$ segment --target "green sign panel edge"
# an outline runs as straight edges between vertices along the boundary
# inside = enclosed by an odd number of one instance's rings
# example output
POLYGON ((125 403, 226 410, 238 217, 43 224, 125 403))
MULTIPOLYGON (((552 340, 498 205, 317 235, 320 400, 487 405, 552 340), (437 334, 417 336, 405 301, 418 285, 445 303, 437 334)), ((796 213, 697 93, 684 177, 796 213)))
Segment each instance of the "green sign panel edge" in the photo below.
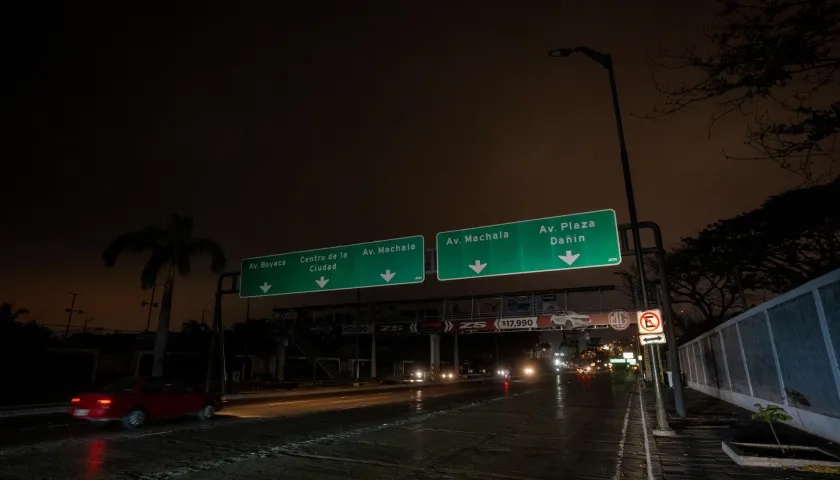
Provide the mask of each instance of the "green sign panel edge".
POLYGON ((243 258, 240 262, 239 291, 238 296, 243 299, 302 294, 320 292, 330 292, 368 288, 404 285, 423 283, 426 275, 425 260, 425 239, 423 235, 410 236, 364 242, 311 249, 243 258), (335 249, 388 242, 394 242, 402 240, 412 240, 419 239, 420 245, 420 256, 422 261, 422 265, 420 279, 395 283, 386 282, 385 284, 378 284, 339 288, 323 289, 316 289, 301 291, 288 292, 259 295, 247 295, 243 296, 242 281, 245 276, 242 267, 247 261, 251 261, 266 258, 314 252, 326 251, 335 249))
POLYGON ((449 281, 466 280, 476 278, 488 278, 492 277, 517 275, 572 270, 592 268, 600 268, 608 266, 616 266, 620 265, 622 261, 620 240, 619 236, 617 216, 615 210, 611 208, 582 212, 578 212, 562 215, 509 222, 483 226, 470 227, 440 232, 436 233, 435 242, 436 253, 435 258, 436 274, 438 281, 449 281), (515 225, 530 222, 535 222, 589 214, 603 212, 611 212, 613 217, 613 222, 616 227, 615 235, 617 256, 617 262, 606 264, 592 265, 546 269, 484 275, 468 276, 464 276, 453 278, 441 278, 440 271, 440 248, 439 241, 441 235, 449 234, 471 230, 515 225))

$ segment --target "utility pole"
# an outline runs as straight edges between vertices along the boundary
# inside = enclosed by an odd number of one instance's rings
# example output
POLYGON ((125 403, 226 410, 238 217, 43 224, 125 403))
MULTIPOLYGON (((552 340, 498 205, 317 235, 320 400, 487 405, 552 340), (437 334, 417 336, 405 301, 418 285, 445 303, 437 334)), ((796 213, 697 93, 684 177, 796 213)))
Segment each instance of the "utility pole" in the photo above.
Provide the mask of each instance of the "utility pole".
POLYGON ((149 331, 152 312, 153 308, 158 308, 159 304, 154 302, 155 293, 156 285, 153 285, 150 301, 141 301, 141 308, 149 307, 149 309, 145 331, 145 333, 149 331))
POLYGON ((72 292, 68 295, 72 295, 72 299, 70 307, 65 309, 68 314, 68 319, 65 332, 65 338, 69 337, 69 329, 71 324, 73 313, 83 314, 85 311, 79 309, 75 309, 75 303, 77 296, 81 296, 84 294, 78 293, 72 293, 72 292))
POLYGON ((201 311, 200 309, 201 315, 201 324, 204 325, 205 325, 205 315, 208 311, 209 310, 202 309, 201 311))

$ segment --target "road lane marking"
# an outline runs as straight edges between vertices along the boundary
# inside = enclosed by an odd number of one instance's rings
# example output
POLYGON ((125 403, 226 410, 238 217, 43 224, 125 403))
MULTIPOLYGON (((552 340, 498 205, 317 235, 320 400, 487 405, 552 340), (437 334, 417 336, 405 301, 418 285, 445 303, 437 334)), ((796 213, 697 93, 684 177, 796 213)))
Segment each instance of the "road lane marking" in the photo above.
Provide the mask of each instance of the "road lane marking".
POLYGON ((620 480, 621 476, 621 468, 623 460, 624 450, 629 419, 633 397, 631 393, 624 418, 621 434, 621 438, 619 442, 619 448, 617 456, 615 474, 614 472, 613 480, 620 480))
POLYGON ((640 404, 640 408, 642 420, 642 426, 644 435, 644 439, 645 453, 647 466, 648 480, 654 480, 652 469, 652 465, 651 460, 649 443, 647 431, 647 425, 646 418, 644 410, 644 403, 641 388, 638 389, 640 404))
POLYGON ((307 403, 314 407, 319 408, 325 406, 333 405, 350 402, 356 402, 364 400, 362 397, 350 396, 348 397, 340 397, 335 399, 325 400, 302 400, 287 402, 282 402, 266 404, 258 404, 246 405, 225 409, 225 413, 236 416, 235 412, 239 411, 248 412, 255 410, 263 410, 271 406, 280 406, 298 403, 307 403))
MULTIPOLYGON (((269 406, 284 405, 292 404, 301 403, 312 401, 310 400, 294 400, 296 401, 278 402, 274 403, 270 403, 266 404, 269 406)), ((244 406, 242 406, 246 408, 248 407, 244 406)), ((260 405, 258 404, 253 404, 256 405, 260 405)))
POLYGON ((486 478, 494 478, 510 480, 537 480, 537 478, 503 474, 492 472, 477 471, 476 469, 456 469, 437 466, 427 467, 416 467, 402 463, 398 463, 378 460, 353 458, 308 453, 291 450, 281 450, 276 453, 285 456, 318 460, 324 460, 345 463, 351 463, 365 465, 378 466, 398 469, 402 471, 409 471, 427 473, 444 473, 462 476, 468 475, 473 477, 486 478))
POLYGON ((339 441, 367 433, 374 432, 390 428, 399 428, 405 425, 418 423, 440 415, 457 413, 466 410, 487 405, 503 400, 522 397, 524 393, 514 396, 504 396, 482 401, 475 401, 465 405, 411 416, 398 420, 316 437, 310 439, 262 448, 216 460, 199 461, 185 466, 156 472, 144 475, 140 478, 147 480, 162 480, 181 477, 188 474, 211 470, 217 470, 222 466, 269 457, 310 445, 326 441, 339 441))
MULTIPOLYGON (((366 395, 353 395, 335 398, 326 402, 316 402, 319 409, 309 409, 285 413, 281 415, 265 416, 246 409, 246 405, 225 408, 219 418, 214 422, 183 425, 176 429, 168 429, 164 431, 155 430, 151 431, 94 432, 85 431, 83 434, 55 440, 48 440, 5 447, 0 447, 0 458, 17 456, 79 445, 83 445, 93 441, 130 441, 151 434, 162 435, 175 432, 182 433, 220 428, 251 423, 261 423, 283 417, 306 415, 326 411, 333 407, 335 411, 339 411, 338 404, 359 400, 366 395), (242 412, 238 415, 234 414, 238 411, 242 412)), ((387 392, 396 396, 401 396, 406 390, 387 392)), ((302 402, 311 402, 311 398, 302 402)))
POLYGON ((133 438, 137 438, 153 436, 169 434, 174 432, 174 430, 166 430, 168 431, 151 432, 138 434, 133 436, 133 438))

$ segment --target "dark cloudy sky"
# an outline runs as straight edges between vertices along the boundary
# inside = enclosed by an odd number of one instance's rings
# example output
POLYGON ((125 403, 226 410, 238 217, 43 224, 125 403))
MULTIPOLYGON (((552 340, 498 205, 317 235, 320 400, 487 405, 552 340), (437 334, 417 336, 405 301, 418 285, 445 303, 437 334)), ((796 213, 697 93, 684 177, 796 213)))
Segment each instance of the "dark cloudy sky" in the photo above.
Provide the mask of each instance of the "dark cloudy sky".
MULTIPOLYGON (((719 218, 757 207, 764 198, 798 182, 771 164, 726 161, 720 150, 739 151, 744 124, 738 119, 720 123, 707 140, 708 107, 649 123, 630 116, 647 112, 657 100, 648 54, 695 41, 714 10, 714 1, 489 1, 313 2, 306 8, 287 2, 227 2, 226 9, 199 2, 169 2, 160 10, 145 4, 71 2, 6 11, 6 70, 14 85, 6 91, 13 116, 3 167, 0 299, 28 308, 39 322, 62 323, 70 292, 84 292, 77 305, 104 327, 142 328, 146 318, 138 303, 149 296, 138 288, 142 257, 122 259, 114 269, 104 269, 99 254, 117 234, 151 224, 163 224, 173 212, 194 216, 197 234, 220 241, 234 270, 243 257, 420 234, 430 243, 438 231, 614 207, 622 223, 628 221, 607 79, 603 68, 583 58, 549 59, 548 49, 581 44, 613 53, 641 219, 659 222, 670 244, 719 218)), ((399 287, 363 293, 364 298, 412 297, 615 283, 614 270, 603 269, 490 279, 399 287)), ((208 262, 199 260, 191 277, 177 281, 173 325, 212 308, 214 284, 208 262)), ((254 300, 252 308, 258 315, 276 304, 351 301, 352 292, 254 300)), ((224 305, 240 317, 245 302, 231 297, 224 305)))

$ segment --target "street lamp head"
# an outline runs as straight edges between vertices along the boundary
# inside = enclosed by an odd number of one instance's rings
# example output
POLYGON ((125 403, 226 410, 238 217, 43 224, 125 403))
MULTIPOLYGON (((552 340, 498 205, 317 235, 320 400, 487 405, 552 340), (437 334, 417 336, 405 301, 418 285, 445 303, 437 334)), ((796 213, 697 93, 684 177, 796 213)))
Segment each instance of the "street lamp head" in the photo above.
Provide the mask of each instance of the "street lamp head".
POLYGON ((599 52, 588 47, 582 46, 578 46, 573 48, 564 48, 552 50, 549 52, 549 56, 557 58, 562 58, 567 57, 575 53, 580 53, 586 55, 606 68, 610 70, 612 69, 610 55, 605 53, 599 52))
POLYGON ((560 48, 562 49, 557 49, 549 51, 549 56, 554 57, 566 57, 574 53, 574 49, 566 48, 560 48))

